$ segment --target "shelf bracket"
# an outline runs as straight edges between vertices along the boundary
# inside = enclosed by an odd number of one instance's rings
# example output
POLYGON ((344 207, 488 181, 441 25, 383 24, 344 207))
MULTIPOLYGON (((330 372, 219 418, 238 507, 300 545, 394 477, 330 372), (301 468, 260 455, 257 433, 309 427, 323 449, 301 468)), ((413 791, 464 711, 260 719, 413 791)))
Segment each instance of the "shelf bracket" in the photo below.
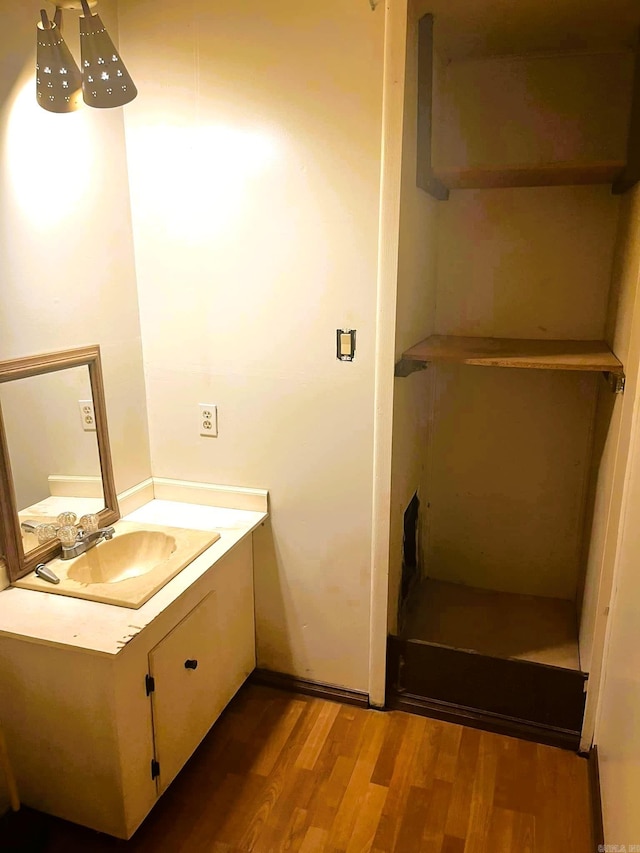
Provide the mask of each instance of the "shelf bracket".
POLYGON ((624 373, 617 373, 605 371, 604 370, 603 375, 613 392, 617 394, 624 392, 626 378, 624 373))
POLYGON ((407 377, 413 373, 427 369, 429 363, 403 358, 395 364, 394 375, 396 377, 407 377))

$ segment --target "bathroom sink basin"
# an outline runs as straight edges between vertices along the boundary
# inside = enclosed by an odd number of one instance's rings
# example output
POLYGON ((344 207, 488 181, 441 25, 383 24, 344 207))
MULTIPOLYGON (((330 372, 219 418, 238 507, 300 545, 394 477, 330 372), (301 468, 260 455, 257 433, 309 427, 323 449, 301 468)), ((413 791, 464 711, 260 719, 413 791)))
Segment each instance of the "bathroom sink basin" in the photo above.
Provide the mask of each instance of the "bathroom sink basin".
POLYGON ((152 571, 161 563, 165 562, 176 550, 177 545, 174 537, 160 531, 140 530, 119 535, 73 560, 73 564, 67 572, 67 577, 84 585, 97 584, 111 584, 142 576, 152 571))
POLYGON ((74 559, 63 561, 59 557, 46 564, 61 580, 55 586, 32 573, 13 584, 18 587, 49 593, 85 599, 137 609, 220 537, 218 532, 149 525, 119 521, 114 525, 115 535, 74 559))

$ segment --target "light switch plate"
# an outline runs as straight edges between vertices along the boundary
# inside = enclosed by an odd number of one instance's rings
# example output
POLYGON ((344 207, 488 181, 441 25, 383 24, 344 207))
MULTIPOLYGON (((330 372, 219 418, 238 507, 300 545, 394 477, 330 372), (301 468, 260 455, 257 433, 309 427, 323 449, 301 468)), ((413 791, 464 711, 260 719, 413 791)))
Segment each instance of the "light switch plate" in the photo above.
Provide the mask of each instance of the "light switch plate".
POLYGON ((355 356, 356 334, 356 330, 342 329, 337 329, 336 335, 337 349, 337 358, 342 361, 353 361, 355 356))

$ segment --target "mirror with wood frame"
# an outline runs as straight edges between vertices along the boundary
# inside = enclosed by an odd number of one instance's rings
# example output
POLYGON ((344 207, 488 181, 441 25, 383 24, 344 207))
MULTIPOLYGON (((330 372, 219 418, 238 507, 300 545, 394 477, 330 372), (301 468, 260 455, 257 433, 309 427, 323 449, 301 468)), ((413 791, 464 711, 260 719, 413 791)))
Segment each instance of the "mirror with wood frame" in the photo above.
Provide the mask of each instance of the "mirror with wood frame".
POLYGON ((108 526, 120 517, 112 469, 99 346, 88 347, 9 360, 0 362, 0 549, 5 558, 10 580, 15 581, 32 571, 37 564, 50 560, 62 551, 55 530, 65 522, 59 518, 60 513, 73 513, 77 519, 95 515, 100 527, 108 526))

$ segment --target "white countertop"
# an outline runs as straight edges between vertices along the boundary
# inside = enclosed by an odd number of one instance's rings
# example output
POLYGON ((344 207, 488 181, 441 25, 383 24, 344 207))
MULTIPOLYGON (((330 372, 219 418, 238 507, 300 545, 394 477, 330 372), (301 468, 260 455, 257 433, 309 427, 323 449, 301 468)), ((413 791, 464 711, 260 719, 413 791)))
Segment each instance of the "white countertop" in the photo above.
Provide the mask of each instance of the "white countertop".
POLYGON ((209 569, 218 560, 249 534, 267 518, 267 513, 205 506, 165 500, 153 500, 126 516, 122 520, 203 530, 217 530, 221 537, 137 610, 59 595, 12 588, 0 592, 0 636, 11 636, 36 642, 72 647, 101 654, 115 655, 209 569))

